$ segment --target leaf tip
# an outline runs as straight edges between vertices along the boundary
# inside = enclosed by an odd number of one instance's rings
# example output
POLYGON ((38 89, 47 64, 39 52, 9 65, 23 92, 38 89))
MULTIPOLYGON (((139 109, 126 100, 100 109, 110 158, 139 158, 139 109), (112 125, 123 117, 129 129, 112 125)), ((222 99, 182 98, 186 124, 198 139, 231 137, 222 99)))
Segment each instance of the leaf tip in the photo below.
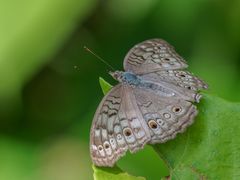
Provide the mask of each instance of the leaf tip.
POLYGON ((99 77, 99 82, 104 95, 112 88, 112 85, 110 84, 101 77, 99 77))

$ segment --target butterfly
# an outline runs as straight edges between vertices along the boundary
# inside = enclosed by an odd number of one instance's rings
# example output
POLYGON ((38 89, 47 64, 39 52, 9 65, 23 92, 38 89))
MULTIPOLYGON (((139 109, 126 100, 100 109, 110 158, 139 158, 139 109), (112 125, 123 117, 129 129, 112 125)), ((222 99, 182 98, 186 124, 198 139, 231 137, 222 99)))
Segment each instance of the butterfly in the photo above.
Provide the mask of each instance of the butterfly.
POLYGON ((193 123, 194 119, 198 112, 194 102, 199 102, 201 95, 198 93, 200 89, 207 89, 208 85, 200 79, 184 69, 188 67, 186 61, 176 53, 173 47, 168 43, 161 39, 150 39, 135 45, 127 54, 124 60, 124 68, 125 72, 121 71, 110 72, 110 76, 120 82, 109 91, 102 100, 96 111, 92 124, 90 135, 90 152, 93 163, 98 166, 108 166, 112 167, 128 150, 133 153, 143 148, 145 144, 151 144, 162 143, 175 138, 177 134, 183 132, 187 127, 193 123))

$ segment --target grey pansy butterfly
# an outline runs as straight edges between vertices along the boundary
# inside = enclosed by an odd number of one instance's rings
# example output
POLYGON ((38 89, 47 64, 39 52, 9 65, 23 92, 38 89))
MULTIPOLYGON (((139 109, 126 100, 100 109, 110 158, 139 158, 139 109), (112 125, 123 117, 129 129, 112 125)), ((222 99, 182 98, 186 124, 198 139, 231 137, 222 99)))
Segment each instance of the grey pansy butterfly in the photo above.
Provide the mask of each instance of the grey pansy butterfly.
POLYGON ((163 143, 171 139, 175 138, 176 134, 185 130, 187 126, 193 123, 194 118, 198 112, 193 102, 199 102, 201 95, 197 93, 199 89, 207 89, 207 84, 192 74, 184 70, 187 66, 185 60, 177 54, 172 46, 162 39, 151 39, 136 45, 129 51, 124 60, 124 66, 125 72, 120 71, 110 72, 113 78, 121 82, 111 89, 109 93, 102 100, 95 114, 92 124, 90 135, 90 150, 93 163, 98 166, 113 166, 117 160, 125 154, 128 149, 133 153, 143 148, 145 144, 163 143))

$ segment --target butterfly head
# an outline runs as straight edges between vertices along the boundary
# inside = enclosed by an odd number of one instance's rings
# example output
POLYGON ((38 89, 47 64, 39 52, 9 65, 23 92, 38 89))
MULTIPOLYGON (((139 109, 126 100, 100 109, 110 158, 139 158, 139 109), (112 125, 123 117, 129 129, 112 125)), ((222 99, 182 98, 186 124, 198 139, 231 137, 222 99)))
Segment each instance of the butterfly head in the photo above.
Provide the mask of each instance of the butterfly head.
POLYGON ((116 80, 120 82, 122 82, 123 77, 123 73, 125 73, 121 71, 117 71, 111 72, 110 70, 109 74, 116 80))

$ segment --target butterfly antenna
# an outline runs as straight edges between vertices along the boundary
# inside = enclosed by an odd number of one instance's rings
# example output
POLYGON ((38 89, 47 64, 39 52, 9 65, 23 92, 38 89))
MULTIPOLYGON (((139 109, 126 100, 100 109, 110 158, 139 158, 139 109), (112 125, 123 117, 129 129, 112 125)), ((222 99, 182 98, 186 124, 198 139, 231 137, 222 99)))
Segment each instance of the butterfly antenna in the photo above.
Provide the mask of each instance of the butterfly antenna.
POLYGON ((107 62, 94 52, 85 46, 84 45, 84 49, 92 54, 105 64, 109 67, 114 71, 116 70, 107 62))

